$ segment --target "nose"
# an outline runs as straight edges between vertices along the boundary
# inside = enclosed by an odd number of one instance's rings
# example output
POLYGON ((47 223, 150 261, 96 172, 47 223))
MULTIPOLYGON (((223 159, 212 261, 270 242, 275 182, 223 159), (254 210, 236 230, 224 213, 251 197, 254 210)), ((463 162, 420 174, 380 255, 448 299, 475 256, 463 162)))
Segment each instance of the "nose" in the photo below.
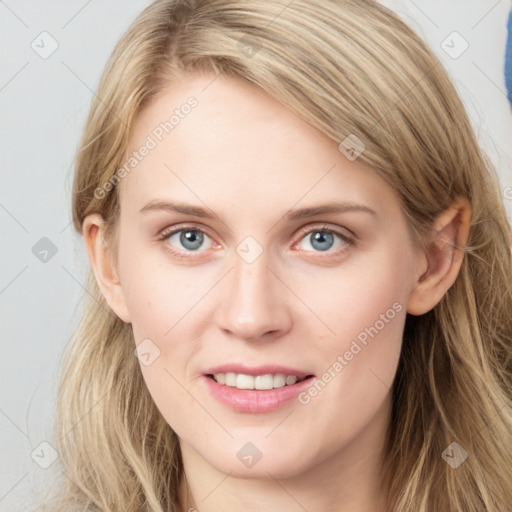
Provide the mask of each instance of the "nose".
POLYGON ((268 266, 265 252, 250 264, 236 254, 234 268, 226 277, 222 286, 218 305, 215 316, 217 325, 220 329, 234 337, 250 341, 264 340, 272 340, 288 332, 292 325, 292 315, 287 303, 288 297, 285 286, 268 266))

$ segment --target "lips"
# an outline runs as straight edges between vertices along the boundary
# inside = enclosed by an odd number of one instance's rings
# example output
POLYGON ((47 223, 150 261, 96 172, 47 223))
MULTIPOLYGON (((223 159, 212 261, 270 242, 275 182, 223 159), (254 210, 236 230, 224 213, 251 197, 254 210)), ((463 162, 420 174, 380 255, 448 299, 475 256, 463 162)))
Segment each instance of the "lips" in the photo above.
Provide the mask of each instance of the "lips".
POLYGON ((268 365, 253 367, 242 365, 229 364, 210 368, 203 373, 203 382, 215 398, 222 403, 237 412, 256 413, 262 413, 274 411, 289 402, 310 385, 314 377, 312 373, 299 369, 275 365, 268 365))

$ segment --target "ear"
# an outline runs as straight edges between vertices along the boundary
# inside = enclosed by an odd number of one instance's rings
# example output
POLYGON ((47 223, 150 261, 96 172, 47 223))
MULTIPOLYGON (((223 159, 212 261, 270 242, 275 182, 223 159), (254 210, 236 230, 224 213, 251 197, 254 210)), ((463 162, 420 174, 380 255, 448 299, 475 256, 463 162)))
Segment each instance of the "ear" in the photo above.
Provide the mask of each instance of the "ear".
POLYGON ((90 263, 98 285, 106 301, 117 316, 126 323, 130 323, 130 316, 125 301, 123 292, 116 268, 113 262, 113 255, 112 250, 108 245, 104 238, 104 222, 103 217, 99 214, 96 213, 87 215, 83 223, 82 231, 90 263))
POLYGON ((464 198, 457 198, 450 207, 436 218, 431 231, 427 235, 425 240, 427 249, 426 253, 422 253, 427 262, 427 269, 418 278, 415 286, 409 296, 406 311, 413 315, 422 315, 429 311, 437 305, 454 282, 460 270, 469 233, 471 218, 471 208, 469 202, 464 198))

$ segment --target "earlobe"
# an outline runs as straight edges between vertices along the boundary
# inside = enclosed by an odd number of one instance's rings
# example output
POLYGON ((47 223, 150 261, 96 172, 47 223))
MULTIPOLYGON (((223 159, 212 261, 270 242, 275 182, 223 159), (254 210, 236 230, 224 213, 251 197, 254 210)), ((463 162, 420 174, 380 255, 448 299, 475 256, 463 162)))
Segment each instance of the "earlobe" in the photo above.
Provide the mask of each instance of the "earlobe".
POLYGON ((110 307, 118 317, 126 323, 130 323, 130 319, 119 277, 113 261, 113 257, 112 250, 104 238, 104 222, 103 217, 99 214, 95 213, 87 216, 83 222, 82 231, 90 263, 92 268, 98 285, 105 299, 110 307))
POLYGON ((462 265, 465 247, 468 239, 471 220, 471 207, 466 198, 457 198, 448 209, 438 216, 425 240, 427 249, 425 254, 427 263, 426 271, 419 275, 412 291, 409 296, 407 307, 407 312, 413 315, 423 315, 435 307, 455 281, 462 265))

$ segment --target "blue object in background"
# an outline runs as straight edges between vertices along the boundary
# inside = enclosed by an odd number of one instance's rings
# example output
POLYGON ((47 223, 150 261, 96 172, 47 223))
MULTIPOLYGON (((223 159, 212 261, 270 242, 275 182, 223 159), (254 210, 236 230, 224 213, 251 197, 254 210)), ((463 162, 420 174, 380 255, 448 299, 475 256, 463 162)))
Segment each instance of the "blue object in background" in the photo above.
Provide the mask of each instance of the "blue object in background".
POLYGON ((507 96, 509 101, 512 107, 512 8, 509 14, 507 27, 508 33, 506 46, 505 61, 505 82, 507 90, 507 96))

